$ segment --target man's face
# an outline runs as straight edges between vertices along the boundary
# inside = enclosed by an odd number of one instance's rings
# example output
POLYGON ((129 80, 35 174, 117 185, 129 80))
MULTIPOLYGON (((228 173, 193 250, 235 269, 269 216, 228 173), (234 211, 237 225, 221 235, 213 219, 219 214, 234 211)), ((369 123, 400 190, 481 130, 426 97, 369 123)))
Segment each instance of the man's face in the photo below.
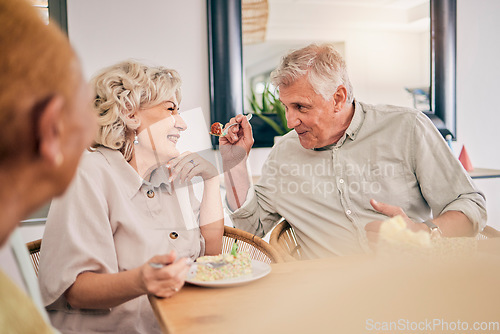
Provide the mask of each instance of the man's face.
POLYGON ((338 114, 334 112, 335 100, 326 101, 322 96, 316 93, 305 76, 304 76, 287 86, 280 86, 279 95, 281 102, 285 105, 286 111, 287 124, 289 128, 293 128, 297 132, 301 144, 304 148, 309 149, 323 147, 334 143, 344 134, 343 121, 338 114))

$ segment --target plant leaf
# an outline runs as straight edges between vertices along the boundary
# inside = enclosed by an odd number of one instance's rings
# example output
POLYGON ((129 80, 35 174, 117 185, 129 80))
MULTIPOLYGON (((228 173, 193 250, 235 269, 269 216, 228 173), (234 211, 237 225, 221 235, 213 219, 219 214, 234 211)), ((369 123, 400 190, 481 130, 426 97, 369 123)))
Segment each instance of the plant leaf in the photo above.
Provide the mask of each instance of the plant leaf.
POLYGON ((235 240, 232 247, 231 251, 231 255, 236 256, 237 256, 238 245, 237 244, 236 240, 235 240))
POLYGON ((282 127, 279 125, 273 120, 267 116, 266 116, 262 114, 255 114, 259 117, 265 122, 273 128, 278 134, 279 135, 284 135, 285 133, 282 127))
POLYGON ((265 88, 262 94, 262 112, 270 112, 269 109, 269 97, 268 90, 265 88))
POLYGON ((260 100, 261 100, 262 106, 260 106, 257 100, 257 96, 252 86, 251 91, 251 95, 248 99, 251 108, 254 114, 258 116, 266 123, 274 129, 278 135, 283 135, 292 130, 287 127, 286 115, 286 111, 284 106, 279 99, 277 89, 273 92, 271 88, 270 84, 266 84, 260 100), (275 121, 267 116, 261 114, 264 113, 277 114, 279 120, 275 121))

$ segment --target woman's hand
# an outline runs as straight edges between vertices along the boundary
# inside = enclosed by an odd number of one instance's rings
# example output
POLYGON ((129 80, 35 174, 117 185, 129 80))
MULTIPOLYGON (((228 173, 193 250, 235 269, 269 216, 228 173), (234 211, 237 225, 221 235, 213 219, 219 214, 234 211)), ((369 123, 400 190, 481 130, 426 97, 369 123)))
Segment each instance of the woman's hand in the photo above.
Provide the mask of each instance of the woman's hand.
POLYGON ((169 181, 173 181, 175 178, 179 177, 182 184, 183 183, 191 179, 195 176, 199 176, 202 177, 204 181, 211 179, 217 176, 218 172, 216 168, 209 162, 203 158, 198 154, 187 151, 183 153, 177 157, 169 161, 166 166, 170 168, 171 174, 169 181))
POLYGON ((140 283, 145 293, 167 298, 172 296, 180 290, 184 284, 186 276, 189 270, 191 261, 190 259, 183 258, 177 261, 175 252, 171 251, 168 255, 159 255, 152 258, 146 263, 141 266, 140 283), (164 267, 160 268, 153 268, 150 263, 164 264, 164 267))
POLYGON ((152 294, 162 297, 170 297, 180 290, 183 285, 192 260, 183 258, 176 261, 176 253, 173 251, 166 255, 159 255, 152 258, 146 263, 141 266, 128 270, 122 271, 118 273, 96 273, 88 271, 78 275, 72 286, 66 290, 64 294, 68 302, 73 308, 80 309, 99 309, 115 307, 145 294, 152 294), (164 267, 157 269, 153 268, 149 263, 156 263, 163 264, 164 267))

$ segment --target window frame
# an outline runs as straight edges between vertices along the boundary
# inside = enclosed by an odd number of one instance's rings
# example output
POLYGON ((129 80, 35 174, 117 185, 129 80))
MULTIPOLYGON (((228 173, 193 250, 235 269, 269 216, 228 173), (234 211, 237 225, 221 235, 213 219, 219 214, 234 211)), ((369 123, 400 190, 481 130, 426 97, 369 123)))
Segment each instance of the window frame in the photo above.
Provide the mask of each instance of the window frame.
POLYGON ((67 0, 48 0, 49 21, 56 22, 64 33, 68 34, 67 15, 67 0))

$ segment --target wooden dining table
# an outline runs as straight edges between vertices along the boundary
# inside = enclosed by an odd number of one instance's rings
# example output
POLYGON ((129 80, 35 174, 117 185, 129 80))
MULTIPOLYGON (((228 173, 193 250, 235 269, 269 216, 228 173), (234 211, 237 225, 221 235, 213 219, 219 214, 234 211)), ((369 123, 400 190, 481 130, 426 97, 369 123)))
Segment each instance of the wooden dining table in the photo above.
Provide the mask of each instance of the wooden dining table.
POLYGON ((411 258, 400 256, 388 256, 372 255, 330 258, 271 264, 271 271, 267 276, 243 285, 220 288, 209 288, 186 284, 179 293, 168 299, 148 297, 164 333, 394 333, 461 333, 465 326, 491 326, 486 330, 475 333, 500 333, 500 238, 479 242, 478 250, 473 255, 455 259, 442 259, 431 256, 411 258))

